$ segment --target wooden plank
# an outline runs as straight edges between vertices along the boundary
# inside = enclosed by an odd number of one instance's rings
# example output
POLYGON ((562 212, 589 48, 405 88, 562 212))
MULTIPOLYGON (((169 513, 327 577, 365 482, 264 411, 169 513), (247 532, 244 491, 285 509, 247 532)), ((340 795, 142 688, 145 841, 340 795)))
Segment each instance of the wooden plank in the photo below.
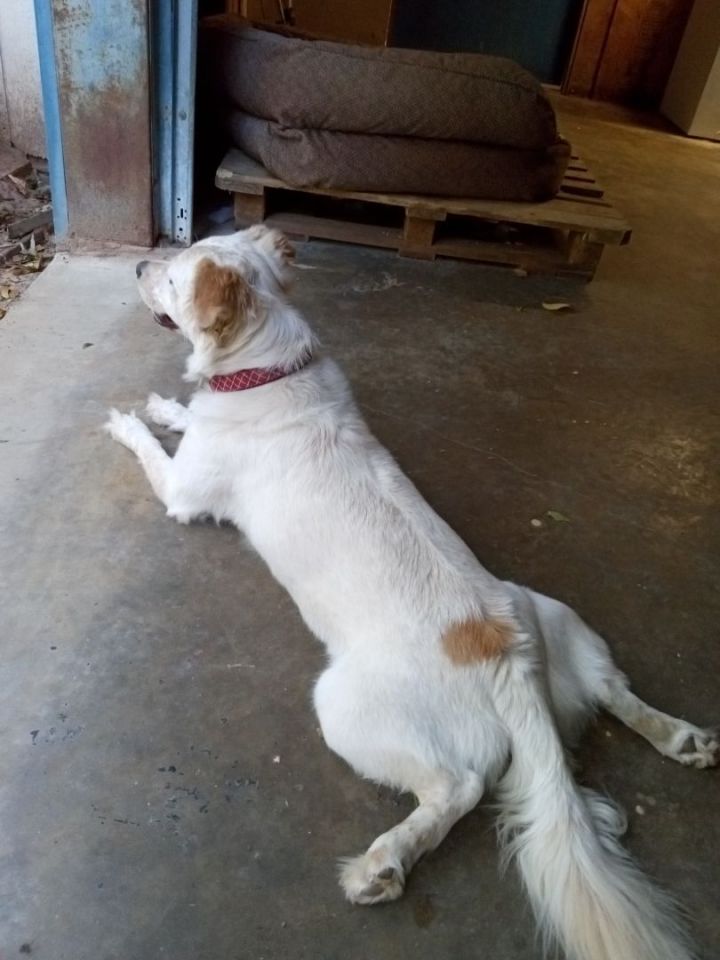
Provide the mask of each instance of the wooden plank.
MULTIPOLYGON (((626 242, 630 229, 624 219, 609 203, 586 198, 567 199, 561 196, 541 203, 484 200, 473 198, 465 199, 421 197, 414 195, 374 193, 310 188, 301 188, 304 193, 390 205, 420 211, 427 219, 432 212, 440 213, 439 220, 448 215, 463 215, 496 221, 503 221, 555 228, 592 229, 598 242, 620 244, 626 242)), ((232 191, 254 183, 281 190, 297 189, 273 177, 260 165, 237 150, 231 150, 226 156, 216 175, 216 184, 219 188, 232 191)))
POLYGON ((570 199, 560 196, 549 202, 534 204, 489 203, 480 208, 472 208, 468 205, 453 203, 448 205, 448 214, 453 213, 472 216, 497 222, 507 222, 554 228, 579 228, 593 231, 597 240, 607 243, 621 244, 630 228, 615 210, 589 198, 580 198, 570 199))
POLYGON ((591 280, 605 243, 621 244, 628 242, 631 232, 626 222, 603 196, 603 191, 588 171, 568 175, 560 193, 554 200, 536 204, 315 189, 297 189, 271 176, 263 167, 236 151, 231 151, 216 175, 217 186, 230 191, 236 185, 242 189, 234 197, 239 221, 245 223, 262 220, 265 212, 265 190, 275 191, 274 206, 281 205, 283 192, 342 200, 357 200, 380 207, 404 207, 405 215, 404 228, 346 220, 340 210, 337 218, 279 211, 266 218, 265 222, 293 235, 395 249, 402 255, 433 259, 438 256, 517 266, 533 271, 582 276, 591 280), (455 216, 462 216, 457 228, 464 234, 468 223, 513 224, 542 228, 558 242, 554 245, 502 242, 453 234, 455 216), (436 238, 436 223, 444 220, 448 223, 440 238, 436 238))
POLYGON ((604 192, 593 176, 588 173, 579 172, 577 173, 567 173, 563 179, 561 186, 561 188, 567 184, 574 184, 581 183, 585 185, 592 186, 601 191, 604 192))
MULTIPOLYGON (((569 263, 563 247, 534 247, 527 245, 505 244, 473 239, 447 238, 435 244, 436 255, 440 257, 448 257, 523 269, 530 273, 541 273, 554 275, 579 277, 589 281, 594 275, 597 263, 585 262, 569 263)), ((603 245, 599 245, 599 249, 603 250, 603 245)))
POLYGON ((367 44, 381 46, 386 44, 391 14, 391 0, 345 0, 341 2, 329 3, 325 0, 293 0, 292 8, 296 27, 314 34, 321 34, 343 42, 367 44))
POLYGON ((616 222, 618 219, 622 220, 621 215, 604 196, 596 197, 591 196, 580 198, 575 196, 571 197, 565 196, 561 188, 554 200, 558 205, 565 204, 569 201, 580 206, 585 214, 594 216, 596 225, 599 222, 597 217, 601 217, 605 220, 609 219, 616 222))
POLYGON ((277 212, 267 217, 264 222, 287 233, 363 245, 399 249, 402 239, 402 230, 398 228, 342 221, 300 214, 277 212))
POLYGON ((403 256, 413 257, 417 259, 433 260, 435 256, 433 245, 433 240, 437 221, 433 219, 424 219, 412 216, 406 211, 403 233, 399 252, 403 256))
POLYGON ((559 193, 561 194, 568 193, 600 199, 604 197, 604 190, 590 173, 582 172, 567 172, 562 181, 559 193))
POLYGON ((564 244, 564 249, 568 264, 575 266, 588 268, 594 272, 600 259, 603 249, 603 245, 594 242, 585 234, 571 231, 568 235, 564 244))
MULTIPOLYGON (((561 250, 550 248, 535 248, 528 246, 449 237, 433 243, 433 256, 469 260, 503 266, 521 267, 531 272, 538 272, 580 276, 590 280, 594 271, 585 263, 570 264, 561 250)), ((289 235, 351 243, 397 250, 403 256, 417 257, 416 253, 405 253, 400 249, 403 238, 401 229, 364 224, 356 224, 324 218, 290 213, 274 213, 265 220, 266 224, 281 230, 289 235)))
POLYGON ((25 155, 9 144, 0 141, 0 180, 10 175, 18 177, 28 174, 32 171, 32 166, 25 155))
POLYGON ((8 239, 14 239, 24 236, 43 227, 51 225, 53 216, 51 207, 49 207, 46 209, 38 211, 28 216, 13 222, 8 225, 7 229, 8 239))
POLYGON ((448 237, 436 242, 434 248, 437 256, 471 260, 523 268, 532 271, 553 272, 556 268, 566 267, 566 260, 560 251, 551 247, 534 248, 526 245, 517 245, 465 238, 448 237))
POLYGON ((256 161, 239 150, 232 148, 226 154, 216 174, 216 186, 221 189, 234 191, 242 188, 244 184, 257 183, 265 186, 280 187, 284 185, 282 181, 272 177, 266 169, 256 161))
POLYGON ((618 0, 585 0, 566 73, 561 86, 562 93, 580 96, 591 96, 594 88, 596 76, 600 65, 614 13, 618 0))
POLYGON ((603 190, 593 185, 584 184, 580 182, 576 183, 569 182, 562 185, 560 193, 563 195, 567 195, 592 198, 599 198, 603 196, 603 190))
POLYGON ((239 192, 234 194, 233 200, 234 206, 234 217, 236 226, 247 226, 255 223, 259 223, 264 220, 266 211, 265 202, 264 191, 257 195, 244 194, 239 192))

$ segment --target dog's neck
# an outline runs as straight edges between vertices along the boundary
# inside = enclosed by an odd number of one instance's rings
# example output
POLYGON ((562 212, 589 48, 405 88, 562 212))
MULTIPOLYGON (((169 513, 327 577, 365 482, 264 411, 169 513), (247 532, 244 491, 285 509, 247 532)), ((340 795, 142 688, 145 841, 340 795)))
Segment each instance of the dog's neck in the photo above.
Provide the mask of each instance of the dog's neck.
POLYGON ((274 300, 267 307, 267 314, 261 326, 248 338, 221 350, 209 336, 196 342, 186 364, 185 379, 192 382, 210 381, 213 376, 230 374, 247 369, 270 369, 290 371, 298 368, 313 351, 314 337, 303 317, 291 306, 279 300, 274 300))
POLYGON ((254 388, 275 382, 303 369, 312 359, 312 354, 307 354, 302 357, 291 368, 279 367, 242 368, 231 373, 213 375, 208 382, 210 389, 215 392, 238 392, 254 388))

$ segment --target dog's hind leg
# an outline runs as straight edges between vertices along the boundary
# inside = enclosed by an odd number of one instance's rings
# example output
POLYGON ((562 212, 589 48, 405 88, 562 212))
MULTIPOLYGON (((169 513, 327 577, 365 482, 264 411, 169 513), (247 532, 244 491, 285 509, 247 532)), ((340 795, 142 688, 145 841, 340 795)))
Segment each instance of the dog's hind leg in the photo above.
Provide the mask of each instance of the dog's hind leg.
POLYGON ((699 728, 683 720, 664 713, 650 706, 633 694, 624 675, 617 671, 615 676, 603 684, 599 699, 601 706, 651 743, 661 754, 687 766, 702 768, 714 766, 720 762, 720 742, 713 732, 699 728))
POLYGON ((156 424, 165 427, 175 432, 184 433, 189 424, 190 416, 187 408, 174 399, 166 399, 161 397, 156 393, 150 393, 146 407, 147 416, 156 424))
POLYGON ((459 778, 440 770, 428 772, 423 778, 424 783, 415 785, 414 790, 419 802, 418 807, 402 822, 376 839, 365 854, 344 860, 341 866, 340 882, 350 902, 368 905, 396 899, 403 894, 406 875, 421 856, 437 847, 457 821, 477 805, 483 793, 483 782, 475 772, 468 771, 459 778))
POLYGON ((363 855, 342 861, 340 881, 348 900, 358 904, 372 904, 395 899, 402 895, 407 874, 422 855, 436 848, 456 822, 479 803, 486 781, 494 780, 509 747, 491 721, 474 718, 465 748, 457 753, 453 748, 454 736, 445 736, 427 714, 431 709, 439 723, 462 725, 466 715, 462 707, 452 716, 452 704, 442 713, 442 704, 433 700, 434 685, 422 699, 417 681, 385 670, 365 675, 352 660, 334 663, 319 677, 313 699, 326 744, 364 777, 418 797, 418 807, 401 823, 379 836, 363 855), (466 757, 474 756, 471 770, 466 757))
POLYGON ((716 765, 720 760, 720 743, 713 733, 661 712, 645 703, 630 691, 628 680, 615 665, 605 641, 585 624, 577 614, 563 603, 526 589, 513 587, 518 611, 526 622, 533 619, 544 640, 548 657, 549 679, 557 719, 562 729, 565 714, 572 713, 575 705, 580 716, 586 705, 591 710, 600 706, 646 739, 662 754, 684 765, 702 768, 716 765))

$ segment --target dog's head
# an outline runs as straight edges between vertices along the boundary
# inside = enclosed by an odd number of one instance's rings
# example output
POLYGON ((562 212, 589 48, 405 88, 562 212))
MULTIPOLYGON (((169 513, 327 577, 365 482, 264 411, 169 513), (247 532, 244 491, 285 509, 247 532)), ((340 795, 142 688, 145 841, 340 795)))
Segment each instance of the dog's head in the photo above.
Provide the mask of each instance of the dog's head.
POLYGON ((260 224, 228 236, 204 239, 168 261, 146 260, 137 264, 136 271, 140 295, 158 323, 171 329, 178 329, 196 347, 202 345, 205 350, 232 348, 253 335, 262 326, 270 301, 283 297, 289 285, 294 250, 285 236, 260 224))

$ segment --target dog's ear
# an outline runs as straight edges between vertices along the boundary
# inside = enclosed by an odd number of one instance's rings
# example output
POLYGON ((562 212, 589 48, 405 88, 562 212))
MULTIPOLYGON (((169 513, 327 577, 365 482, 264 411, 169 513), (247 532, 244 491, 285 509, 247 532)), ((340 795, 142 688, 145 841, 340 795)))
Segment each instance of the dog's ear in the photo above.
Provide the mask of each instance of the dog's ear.
POLYGON ((295 248, 287 237, 278 230, 259 224, 248 229, 247 233, 250 239, 254 241, 259 249, 270 261, 280 285, 285 288, 289 285, 291 272, 290 268, 295 260, 295 248))
POLYGON ((294 260, 296 254, 295 249, 288 237, 278 230, 270 229, 265 237, 264 242, 272 251, 286 266, 291 264, 294 260))
POLYGON ((194 304, 201 328, 212 335, 220 347, 228 346, 233 341, 244 325, 248 314, 255 306, 255 294, 245 278, 235 269, 219 265, 209 258, 204 258, 199 264, 196 270, 194 290, 194 304))

